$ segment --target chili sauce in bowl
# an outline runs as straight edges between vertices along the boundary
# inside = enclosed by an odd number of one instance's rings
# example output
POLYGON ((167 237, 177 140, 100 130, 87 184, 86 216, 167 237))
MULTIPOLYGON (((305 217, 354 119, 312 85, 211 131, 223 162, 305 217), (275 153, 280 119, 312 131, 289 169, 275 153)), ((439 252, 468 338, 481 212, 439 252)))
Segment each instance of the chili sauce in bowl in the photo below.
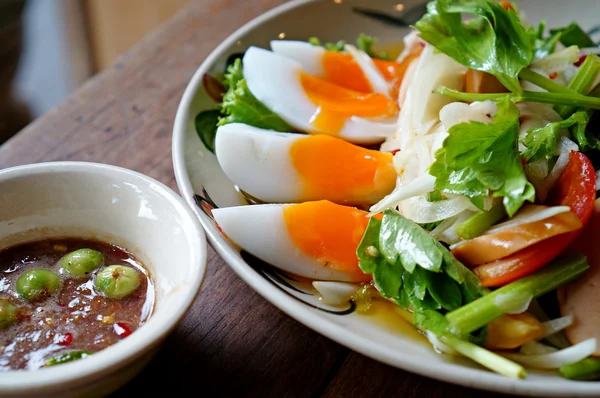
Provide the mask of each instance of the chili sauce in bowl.
POLYGON ((155 295, 152 279, 142 263, 126 250, 108 243, 89 239, 67 238, 42 240, 13 246, 0 251, 0 371, 21 370, 33 370, 81 359, 110 346, 127 337, 142 325, 152 313, 155 295))

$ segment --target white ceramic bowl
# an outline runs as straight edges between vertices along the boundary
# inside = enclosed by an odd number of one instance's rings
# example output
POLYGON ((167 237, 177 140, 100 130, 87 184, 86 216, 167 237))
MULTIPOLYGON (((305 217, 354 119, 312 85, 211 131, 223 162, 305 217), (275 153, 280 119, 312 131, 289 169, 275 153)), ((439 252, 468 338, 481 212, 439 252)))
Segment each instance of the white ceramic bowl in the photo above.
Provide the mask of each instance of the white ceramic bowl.
POLYGON ((157 181, 136 172, 108 165, 79 162, 61 162, 37 164, 0 170, 0 249, 15 244, 40 238, 67 236, 97 238, 126 248, 142 260, 155 282, 156 294, 155 309, 149 320, 129 337, 83 360, 41 370, 0 372, 0 397, 82 396, 102 396, 114 391, 138 373, 149 361, 161 342, 183 316, 195 298, 204 277, 206 265, 206 240, 197 219, 183 200, 170 189, 157 181))
MULTIPOLYGON (((194 129, 194 117, 202 110, 215 109, 216 104, 203 86, 203 76, 207 73, 216 77, 222 74, 229 55, 241 52, 252 45, 268 48, 270 40, 284 37, 291 40, 305 40, 314 35, 327 42, 342 39, 352 42, 362 32, 379 37, 382 43, 398 43, 409 29, 399 26, 398 22, 414 23, 421 16, 426 0, 324 0, 320 1, 296 0, 285 4, 262 15, 241 28, 219 45, 202 64, 190 82, 183 96, 176 117, 173 136, 173 153, 175 173, 180 191, 200 219, 214 248, 241 278, 260 294, 280 309, 312 329, 360 353, 388 364, 430 377, 466 386, 509 393, 544 396, 600 396, 600 382, 576 382, 563 379, 553 373, 531 372, 526 380, 514 380, 490 372, 469 361, 452 359, 435 353, 428 344, 418 342, 414 337, 350 310, 340 311, 326 307, 319 302, 310 284, 297 282, 289 275, 245 260, 237 247, 225 238, 216 227, 210 213, 211 206, 227 207, 246 203, 220 168, 215 156, 205 148, 194 129), (359 13, 359 9, 367 9, 373 17, 359 13)), ((545 18, 550 27, 569 25, 574 19, 587 30, 600 23, 596 13, 588 12, 598 7, 598 0, 579 0, 575 3, 556 0, 517 0, 519 7, 534 24, 545 18)), ((595 39, 600 35, 600 29, 596 29, 595 39)))

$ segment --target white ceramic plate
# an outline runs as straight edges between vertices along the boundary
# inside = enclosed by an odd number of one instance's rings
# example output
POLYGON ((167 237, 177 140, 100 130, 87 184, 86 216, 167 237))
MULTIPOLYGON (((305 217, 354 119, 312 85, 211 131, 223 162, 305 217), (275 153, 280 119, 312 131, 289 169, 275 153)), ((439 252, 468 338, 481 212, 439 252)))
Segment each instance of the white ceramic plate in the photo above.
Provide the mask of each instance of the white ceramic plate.
MULTIPOLYGON (((207 150, 195 132, 194 117, 201 111, 215 108, 216 103, 207 92, 206 80, 208 76, 221 77, 229 55, 242 52, 251 44, 267 48, 270 39, 281 38, 305 40, 313 35, 327 41, 347 40, 352 42, 360 32, 380 37, 380 43, 398 43, 409 30, 397 24, 400 19, 412 24, 419 18, 424 8, 424 0, 404 1, 401 8, 395 0, 332 0, 322 1, 296 0, 272 10, 242 27, 215 49, 199 68, 185 91, 176 116, 173 140, 173 151, 175 174, 180 191, 201 221, 214 248, 242 279, 260 294, 283 311, 312 329, 360 353, 390 365, 433 378, 466 386, 508 393, 544 396, 600 396, 600 382, 576 382, 563 379, 552 373, 530 372, 526 380, 510 379, 485 370, 466 360, 453 360, 438 354, 427 344, 415 344, 419 339, 414 334, 402 333, 387 322, 379 322, 376 317, 358 314, 352 308, 332 308, 321 304, 310 284, 279 271, 259 261, 252 261, 218 231, 210 214, 211 207, 223 207, 247 204, 220 168, 214 154, 207 150), (380 17, 369 17, 357 12, 357 8, 367 9, 380 17)), ((544 17, 550 26, 565 26, 575 19, 586 29, 591 29, 600 23, 593 11, 600 5, 598 0, 579 0, 575 3, 561 0, 521 0, 518 6, 534 24, 544 17)))

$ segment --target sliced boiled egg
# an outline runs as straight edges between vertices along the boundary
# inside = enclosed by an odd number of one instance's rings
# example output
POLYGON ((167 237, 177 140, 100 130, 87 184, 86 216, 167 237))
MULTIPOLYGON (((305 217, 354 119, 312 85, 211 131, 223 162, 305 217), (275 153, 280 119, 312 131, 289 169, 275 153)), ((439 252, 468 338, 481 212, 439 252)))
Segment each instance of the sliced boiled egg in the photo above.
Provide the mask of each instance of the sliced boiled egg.
POLYGON ((366 206, 377 202, 394 189, 397 175, 393 166, 393 156, 389 153, 366 149, 327 135, 310 135, 281 133, 265 130, 243 124, 233 123, 218 127, 215 144, 218 161, 226 175, 244 191, 262 201, 284 203, 326 199, 337 203, 366 206))
POLYGON ((328 201, 317 201, 298 204, 271 204, 244 206, 214 209, 213 215, 221 230, 234 242, 255 256, 283 270, 300 276, 319 280, 349 282, 369 281, 371 277, 360 270, 356 252, 369 220, 366 212, 350 207, 335 204, 328 201))
POLYGON ((319 133, 337 136, 350 142, 366 144, 378 143, 395 132, 395 123, 389 123, 390 118, 396 118, 399 106, 386 95, 379 93, 366 92, 350 89, 305 72, 301 63, 293 59, 256 47, 249 47, 243 59, 243 72, 249 89, 259 101, 299 131, 315 134, 319 133))
MULTIPOLYGON (((328 51, 321 47, 303 41, 273 40, 270 47, 274 52, 299 62, 304 72, 340 86, 353 90, 367 93, 375 91, 369 78, 354 56, 346 52, 328 51)), ((392 92, 395 82, 401 73, 402 63, 377 59, 371 59, 376 70, 385 80, 389 85, 388 89, 392 92)))

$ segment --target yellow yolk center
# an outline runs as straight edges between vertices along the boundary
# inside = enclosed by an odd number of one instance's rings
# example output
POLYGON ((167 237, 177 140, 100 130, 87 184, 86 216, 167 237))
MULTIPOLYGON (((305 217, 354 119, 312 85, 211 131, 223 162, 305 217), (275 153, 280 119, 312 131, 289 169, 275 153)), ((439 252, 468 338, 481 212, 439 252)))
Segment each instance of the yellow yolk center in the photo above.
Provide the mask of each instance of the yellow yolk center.
POLYGON ((311 123, 320 130, 328 134, 337 134, 343 127, 346 119, 352 116, 367 117, 388 117, 397 114, 398 110, 396 103, 382 94, 376 93, 366 93, 348 89, 319 78, 301 72, 300 77, 300 81, 305 92, 311 101, 320 108, 314 116, 311 123))
MULTIPOLYGON (((372 92, 372 88, 359 65, 350 54, 342 52, 328 51, 323 55, 324 80, 342 87, 365 93, 372 92)), ((390 82, 397 78, 398 71, 401 67, 400 63, 393 61, 388 61, 377 59, 372 59, 375 65, 385 79, 390 82)))
POLYGON ((290 148, 290 156, 293 166, 298 172, 303 182, 308 197, 316 199, 325 198, 337 203, 358 204, 372 204, 391 192, 395 186, 397 176, 392 163, 393 156, 391 154, 363 148, 346 142, 340 139, 325 135, 316 135, 297 139, 290 148))
POLYGON ((360 271, 356 251, 364 233, 369 219, 366 212, 350 207, 342 206, 326 201, 317 201, 287 206, 283 211, 285 223, 290 237, 297 247, 305 254, 317 260, 325 266, 335 270, 347 273, 363 281, 368 281, 372 278, 360 271))

